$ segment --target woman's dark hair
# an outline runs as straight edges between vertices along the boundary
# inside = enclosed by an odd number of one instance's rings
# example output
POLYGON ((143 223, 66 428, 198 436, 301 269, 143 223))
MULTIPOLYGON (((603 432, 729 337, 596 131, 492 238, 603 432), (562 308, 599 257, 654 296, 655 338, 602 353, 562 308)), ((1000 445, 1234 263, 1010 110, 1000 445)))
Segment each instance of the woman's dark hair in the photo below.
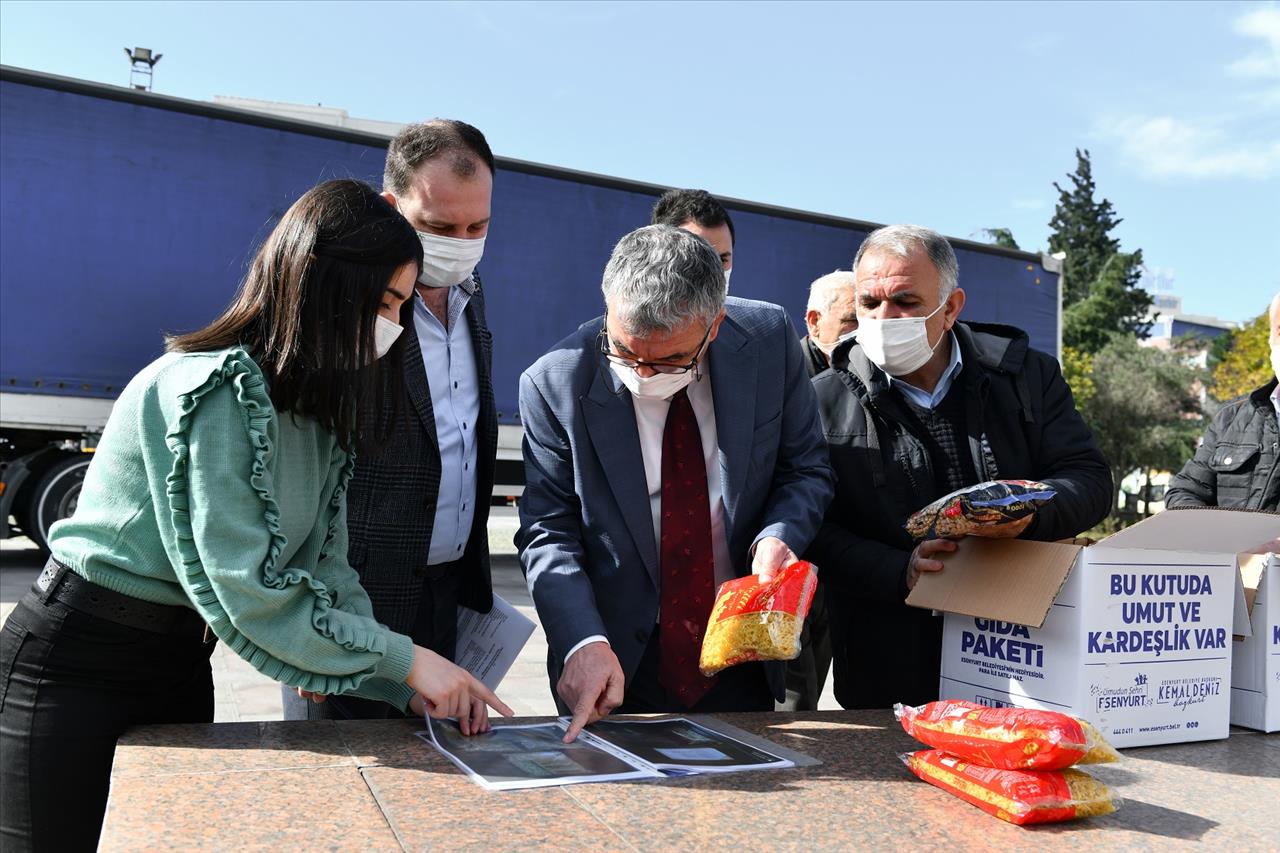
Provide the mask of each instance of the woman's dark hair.
MULTIPOLYGON (((235 299, 223 314, 202 330, 168 338, 167 349, 172 352, 207 352, 240 345, 247 349, 265 374, 276 411, 311 417, 332 432, 345 451, 372 442, 360 427, 370 422, 366 415, 382 413, 387 402, 398 411, 402 398, 402 335, 383 359, 376 359, 375 322, 394 274, 407 263, 421 267, 422 251, 418 236, 406 220, 370 186, 351 179, 327 181, 308 191, 291 206, 258 251, 235 299)), ((406 302, 405 322, 412 322, 411 306, 406 302)))

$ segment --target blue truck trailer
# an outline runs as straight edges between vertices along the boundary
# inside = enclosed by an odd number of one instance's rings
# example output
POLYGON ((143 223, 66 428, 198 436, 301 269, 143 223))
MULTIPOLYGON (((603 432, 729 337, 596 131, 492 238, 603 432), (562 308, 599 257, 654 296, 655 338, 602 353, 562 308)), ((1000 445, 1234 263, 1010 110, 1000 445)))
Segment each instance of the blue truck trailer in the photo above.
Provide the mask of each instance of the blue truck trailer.
MULTIPOLYGON (((50 524, 72 512, 93 446, 119 391, 134 373, 161 353, 163 332, 200 328, 230 300, 257 245, 296 197, 318 181, 348 176, 379 184, 389 137, 8 67, 0 69, 0 537, 19 530, 42 546, 50 524)), ((490 234, 481 267, 494 343, 494 385, 500 425, 497 497, 517 496, 523 480, 517 400, 519 373, 555 342, 601 310, 600 273, 618 237, 648 221, 652 204, 665 187, 499 157, 490 234)), ((802 332, 808 282, 822 274, 849 266, 859 243, 876 224, 724 198, 737 230, 733 293, 782 304, 802 332)), ((1029 332, 1034 347, 1058 354, 1060 337, 1059 265, 1052 258, 954 239, 967 297, 966 318, 1015 325, 1029 332)))

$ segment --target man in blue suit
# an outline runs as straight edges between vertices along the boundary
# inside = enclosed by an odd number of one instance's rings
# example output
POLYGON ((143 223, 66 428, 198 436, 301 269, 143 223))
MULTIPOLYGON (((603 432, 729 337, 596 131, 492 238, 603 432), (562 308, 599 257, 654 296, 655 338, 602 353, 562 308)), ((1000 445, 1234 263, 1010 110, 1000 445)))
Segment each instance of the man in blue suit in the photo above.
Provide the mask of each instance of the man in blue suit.
POLYGON ((520 396, 526 475, 517 540, 523 569, 549 643, 548 675, 561 712, 574 714, 566 740, 608 713, 768 710, 784 695, 783 665, 743 664, 706 679, 697 671, 698 653, 718 584, 752 572, 767 579, 807 549, 833 492, 833 480, 815 400, 794 326, 779 306, 727 297, 722 262, 705 239, 671 226, 653 224, 620 239, 603 274, 606 315, 582 326, 522 374, 520 396))

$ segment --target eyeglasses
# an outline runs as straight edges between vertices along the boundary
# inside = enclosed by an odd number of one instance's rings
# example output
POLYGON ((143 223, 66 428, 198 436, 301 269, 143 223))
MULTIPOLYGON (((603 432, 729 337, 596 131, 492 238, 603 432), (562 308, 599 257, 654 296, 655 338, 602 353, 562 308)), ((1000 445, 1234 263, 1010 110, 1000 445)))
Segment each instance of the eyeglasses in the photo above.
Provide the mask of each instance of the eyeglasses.
POLYGON ((650 369, 656 373, 670 375, 679 375, 697 368, 699 359, 707 343, 713 324, 709 324, 700 342, 693 359, 688 363, 683 365, 664 363, 657 363, 631 359, 613 353, 610 348, 610 343, 606 330, 602 328, 598 336, 599 348, 601 355, 612 364, 637 370, 642 367, 650 369))

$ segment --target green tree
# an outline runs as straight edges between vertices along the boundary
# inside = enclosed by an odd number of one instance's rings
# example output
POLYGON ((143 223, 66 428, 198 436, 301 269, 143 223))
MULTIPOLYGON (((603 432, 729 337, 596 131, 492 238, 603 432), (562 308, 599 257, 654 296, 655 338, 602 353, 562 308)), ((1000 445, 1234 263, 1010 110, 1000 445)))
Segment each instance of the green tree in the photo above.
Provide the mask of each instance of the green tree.
POLYGON ((1066 307, 1063 319, 1063 345, 1091 353, 1099 352, 1116 333, 1144 338, 1149 325, 1145 321, 1146 311, 1150 304, 1150 295, 1138 286, 1142 271, 1142 254, 1140 249, 1133 253, 1115 253, 1106 261, 1092 285, 1088 296, 1066 307))
POLYGON ((1071 390, 1077 408, 1082 409, 1093 397, 1096 389, 1092 378, 1093 356, 1086 352, 1064 345, 1062 351, 1062 370, 1064 378, 1071 390))
POLYGON ((1098 202, 1095 198, 1096 187, 1092 174, 1090 156, 1087 150, 1076 149, 1077 171, 1067 176, 1072 185, 1069 191, 1056 182, 1052 185, 1060 194, 1050 225, 1049 252, 1066 252, 1064 267, 1065 288, 1064 303, 1071 305, 1086 297, 1106 261, 1119 250, 1119 240, 1109 234, 1122 220, 1115 217, 1113 205, 1105 198, 1098 202))
POLYGON ((1272 375, 1269 340, 1268 313, 1264 312, 1242 327, 1229 333, 1230 339, 1213 372, 1213 396, 1218 400, 1224 402, 1252 391, 1268 382, 1272 375))
POLYGON ((1082 403, 1078 404, 1112 470, 1118 502, 1120 481, 1133 470, 1178 470, 1193 453, 1204 424, 1197 416, 1200 412, 1199 402, 1193 390, 1198 373, 1181 352, 1141 346, 1133 335, 1116 334, 1093 356, 1089 377, 1092 383, 1092 394, 1082 403))
POLYGON ((1208 349, 1206 366, 1211 375, 1215 374, 1218 366, 1228 355, 1232 349, 1236 332, 1229 331, 1212 339, 1208 349))
POLYGON ((1011 230, 1007 228, 988 228, 982 230, 987 238, 987 242, 996 246, 1009 249, 1018 250, 1021 248, 1013 236, 1011 230))
POLYGON ((1055 181, 1059 197, 1050 225, 1049 252, 1064 252, 1064 344, 1092 353, 1098 352, 1110 339, 1114 332, 1146 337, 1147 328, 1144 319, 1151 304, 1151 296, 1138 286, 1142 264, 1141 250, 1122 254, 1119 241, 1111 233, 1121 221, 1109 199, 1097 199, 1089 151, 1076 149, 1077 170, 1068 176, 1071 188, 1065 189, 1055 181))

